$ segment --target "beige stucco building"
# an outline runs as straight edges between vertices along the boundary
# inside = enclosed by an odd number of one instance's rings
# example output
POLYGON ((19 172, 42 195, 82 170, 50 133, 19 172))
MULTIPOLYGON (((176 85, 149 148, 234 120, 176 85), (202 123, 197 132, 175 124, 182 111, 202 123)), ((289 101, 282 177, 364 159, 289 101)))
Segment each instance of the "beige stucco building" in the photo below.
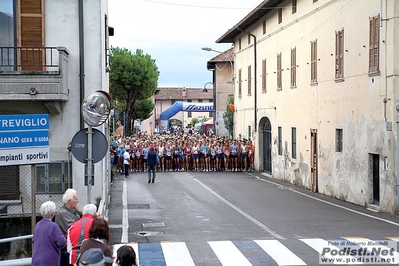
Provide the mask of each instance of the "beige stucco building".
POLYGON ((254 140, 256 147, 256 168, 269 174, 274 178, 288 181, 320 193, 365 206, 373 207, 385 212, 393 213, 398 206, 398 158, 397 129, 399 98, 398 68, 399 42, 398 22, 399 1, 356 0, 348 1, 326 0, 293 0, 279 1, 265 0, 237 24, 218 39, 217 43, 233 43, 235 58, 235 133, 254 140))
POLYGON ((215 114, 214 121, 215 119, 215 134, 218 136, 223 136, 221 135, 230 136, 229 132, 225 125, 223 115, 224 115, 229 104, 229 99, 230 97, 234 98, 234 52, 233 47, 223 52, 218 51, 208 48, 202 48, 205 50, 213 51, 219 53, 219 54, 211 59, 207 63, 207 69, 212 71, 212 82, 211 82, 213 89, 213 94, 215 114))

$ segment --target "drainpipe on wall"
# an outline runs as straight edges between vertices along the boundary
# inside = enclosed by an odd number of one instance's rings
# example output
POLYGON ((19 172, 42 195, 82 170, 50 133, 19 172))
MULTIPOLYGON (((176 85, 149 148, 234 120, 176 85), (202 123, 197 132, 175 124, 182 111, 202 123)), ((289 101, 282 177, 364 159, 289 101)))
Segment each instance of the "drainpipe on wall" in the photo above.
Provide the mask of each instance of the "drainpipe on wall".
POLYGON ((255 35, 251 33, 241 29, 238 26, 237 28, 238 30, 254 38, 254 131, 257 132, 257 46, 256 48, 257 42, 256 37, 255 35))
POLYGON ((397 148, 396 157, 396 180, 397 178, 396 185, 396 194, 397 198, 395 211, 398 212, 399 210, 399 100, 396 100, 397 119, 396 124, 397 124, 397 128, 396 145, 397 145, 396 150, 397 148))
MULTIPOLYGON (((79 58, 80 68, 79 72, 80 80, 80 104, 82 103, 85 97, 85 82, 84 77, 85 79, 84 64, 84 35, 83 14, 83 0, 78 0, 79 4, 79 58)), ((84 121, 82 115, 80 115, 80 129, 84 129, 84 121)))

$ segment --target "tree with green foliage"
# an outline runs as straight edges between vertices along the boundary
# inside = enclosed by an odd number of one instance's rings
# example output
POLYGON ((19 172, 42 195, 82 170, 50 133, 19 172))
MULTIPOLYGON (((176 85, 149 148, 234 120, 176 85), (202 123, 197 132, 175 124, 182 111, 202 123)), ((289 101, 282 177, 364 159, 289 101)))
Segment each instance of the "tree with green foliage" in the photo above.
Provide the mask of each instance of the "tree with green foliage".
POLYGON ((110 64, 110 94, 113 100, 114 106, 125 108, 121 110, 121 114, 125 110, 127 115, 126 130, 126 134, 130 135, 133 128, 133 121, 136 119, 144 120, 150 117, 154 106, 150 98, 156 91, 158 82, 159 72, 154 59, 152 59, 150 55, 144 54, 142 50, 138 49, 133 53, 125 48, 111 47, 110 50, 109 60, 110 64), (149 103, 150 100, 152 104, 149 103))
POLYGON ((140 99, 136 101, 136 106, 135 104, 136 109, 135 114, 136 119, 138 119, 142 121, 148 119, 152 114, 153 109, 154 111, 155 105, 150 97, 146 99, 140 100, 140 99))
POLYGON ((201 122, 201 120, 197 117, 193 117, 191 120, 191 122, 189 124, 190 127, 194 127, 196 124, 201 122))
POLYGON ((229 131, 229 135, 232 137, 233 136, 234 122, 234 114, 231 109, 230 106, 230 104, 234 104, 234 99, 233 97, 229 97, 228 102, 226 109, 226 111, 223 115, 224 125, 225 123, 225 128, 229 131))

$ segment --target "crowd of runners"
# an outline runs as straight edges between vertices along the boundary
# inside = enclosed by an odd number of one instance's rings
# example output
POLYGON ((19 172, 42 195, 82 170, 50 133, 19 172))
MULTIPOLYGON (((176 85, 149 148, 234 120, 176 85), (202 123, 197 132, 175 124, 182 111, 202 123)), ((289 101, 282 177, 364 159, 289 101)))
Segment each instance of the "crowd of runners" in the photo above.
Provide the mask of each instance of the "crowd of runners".
POLYGON ((191 171, 200 172, 223 171, 239 172, 254 171, 254 162, 255 148, 250 140, 245 139, 241 140, 233 139, 225 136, 203 135, 196 133, 192 134, 188 133, 156 134, 149 135, 144 133, 140 133, 129 137, 111 136, 111 160, 114 166, 113 177, 115 177, 116 172, 123 173, 123 155, 127 150, 130 155, 130 172, 145 172, 147 167, 146 162, 150 146, 153 146, 159 157, 160 163, 157 167, 157 171, 167 172, 174 171, 191 171))

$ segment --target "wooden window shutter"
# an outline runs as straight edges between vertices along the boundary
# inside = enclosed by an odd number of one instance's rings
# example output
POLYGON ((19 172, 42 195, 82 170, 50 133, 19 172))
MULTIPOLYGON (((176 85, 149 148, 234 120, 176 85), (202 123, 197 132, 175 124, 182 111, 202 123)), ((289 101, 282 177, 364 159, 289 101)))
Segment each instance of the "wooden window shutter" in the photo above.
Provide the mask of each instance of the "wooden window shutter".
POLYGON ((282 89, 282 77, 281 60, 281 53, 277 54, 277 87, 278 89, 282 89))
POLYGON ((18 44, 21 48, 20 61, 23 70, 42 70, 45 63, 44 60, 44 50, 39 48, 44 47, 44 0, 18 0, 18 9, 19 13, 18 22, 18 44))
POLYGON ((343 78, 343 69, 344 53, 343 55, 344 47, 344 31, 343 29, 339 31, 336 31, 336 46, 335 65, 336 69, 335 70, 335 78, 343 78))
POLYGON ((380 31, 379 27, 380 15, 377 15, 377 16, 370 18, 370 31, 369 52, 369 72, 375 72, 379 71, 379 35, 380 31))
POLYGON ((317 82, 317 40, 315 40, 311 42, 311 81, 312 83, 317 82))
POLYGON ((240 68, 238 73, 239 79, 239 87, 238 85, 239 92, 238 90, 239 97, 242 97, 242 71, 240 68))
POLYGON ((292 48, 291 51, 291 87, 295 87, 296 85, 296 48, 292 48))
POLYGON ((263 59, 262 62, 262 92, 266 92, 266 59, 263 59))
POLYGON ((251 95, 251 66, 248 66, 248 78, 247 83, 248 81, 247 85, 248 83, 248 95, 251 95))

